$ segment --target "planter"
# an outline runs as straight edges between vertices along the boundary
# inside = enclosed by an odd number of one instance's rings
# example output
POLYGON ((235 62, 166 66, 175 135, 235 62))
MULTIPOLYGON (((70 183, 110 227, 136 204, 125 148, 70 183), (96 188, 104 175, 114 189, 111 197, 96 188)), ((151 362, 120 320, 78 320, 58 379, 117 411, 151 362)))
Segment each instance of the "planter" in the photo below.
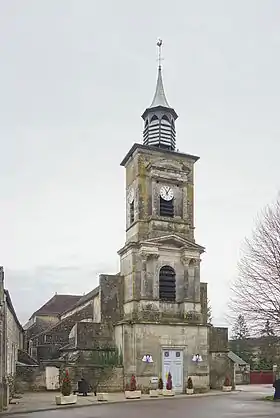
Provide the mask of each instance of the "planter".
POLYGON ((137 399, 141 398, 141 392, 140 390, 137 390, 133 391, 125 391, 125 398, 128 399, 137 399))
POLYGON ((222 390, 224 391, 222 392, 230 392, 232 390, 232 386, 223 386, 222 390))
POLYGON ((170 396, 174 396, 175 394, 173 390, 169 390, 165 389, 162 391, 162 395, 167 397, 170 396))
POLYGON ((97 401, 102 402, 104 402, 108 401, 108 393, 104 392, 100 392, 102 393, 97 393, 97 401))
POLYGON ((187 387, 186 392, 188 395, 192 395, 194 393, 194 389, 192 388, 193 389, 188 388, 187 387))
POLYGON ((62 405, 73 404, 77 403, 77 396, 76 394, 72 394, 68 396, 65 396, 61 394, 56 396, 55 395, 55 399, 56 405, 62 405))
POLYGON ((158 397, 159 395, 159 391, 156 389, 151 389, 149 392, 150 397, 158 397))

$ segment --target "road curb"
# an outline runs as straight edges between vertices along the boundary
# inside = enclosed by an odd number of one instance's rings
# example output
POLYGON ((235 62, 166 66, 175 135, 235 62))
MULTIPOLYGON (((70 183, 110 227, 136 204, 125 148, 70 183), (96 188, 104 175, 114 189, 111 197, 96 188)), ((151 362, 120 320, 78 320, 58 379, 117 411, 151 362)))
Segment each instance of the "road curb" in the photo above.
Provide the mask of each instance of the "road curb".
POLYGON ((137 402, 153 401, 157 400, 158 401, 173 400, 173 401, 181 399, 198 399, 202 397, 210 397, 231 395, 239 393, 241 391, 233 391, 231 392, 221 392, 213 393, 209 392, 201 394, 188 395, 184 395, 171 397, 145 398, 137 399, 129 399, 117 400, 102 402, 98 402, 90 404, 86 404, 80 405, 76 404, 68 405, 62 405, 58 406, 54 405, 53 406, 40 409, 32 409, 17 411, 8 411, 0 412, 0 417, 3 416, 21 415, 35 413, 58 410, 83 408, 88 407, 86 408, 102 405, 119 404, 137 402))

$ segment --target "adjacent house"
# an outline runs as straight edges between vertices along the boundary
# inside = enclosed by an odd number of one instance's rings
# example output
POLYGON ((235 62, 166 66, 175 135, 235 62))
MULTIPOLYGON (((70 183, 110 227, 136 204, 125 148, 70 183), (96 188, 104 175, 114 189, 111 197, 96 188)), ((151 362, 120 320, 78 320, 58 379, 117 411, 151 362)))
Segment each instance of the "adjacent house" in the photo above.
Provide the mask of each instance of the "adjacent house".
POLYGON ((37 358, 37 349, 35 353, 33 349, 34 346, 33 341, 35 337, 42 334, 43 332, 59 323, 60 319, 60 315, 65 311, 69 309, 77 303, 81 299, 81 295, 65 295, 55 294, 52 298, 45 303, 45 304, 32 314, 28 322, 24 325, 25 335, 25 349, 33 358, 37 358))
POLYGON ((0 267, 0 411, 7 406, 9 399, 9 384, 11 385, 13 381, 13 378, 16 372, 16 365, 18 358, 18 353, 23 347, 24 331, 17 317, 9 292, 4 287, 4 271, 3 267, 0 267))
POLYGON ((4 290, 5 301, 5 305, 6 335, 6 374, 9 376, 13 376, 16 372, 16 363, 18 359, 18 351, 23 349, 24 330, 20 323, 18 319, 12 303, 10 295, 8 290, 4 290))
POLYGON ((34 336, 29 341, 29 354, 35 359, 40 362, 40 361, 52 358, 56 358, 60 356, 60 348, 68 344, 69 340, 69 334, 74 325, 79 321, 96 322, 100 322, 98 306, 99 304, 99 288, 95 288, 84 296, 80 297, 78 301, 59 315, 59 321, 58 321, 34 336))

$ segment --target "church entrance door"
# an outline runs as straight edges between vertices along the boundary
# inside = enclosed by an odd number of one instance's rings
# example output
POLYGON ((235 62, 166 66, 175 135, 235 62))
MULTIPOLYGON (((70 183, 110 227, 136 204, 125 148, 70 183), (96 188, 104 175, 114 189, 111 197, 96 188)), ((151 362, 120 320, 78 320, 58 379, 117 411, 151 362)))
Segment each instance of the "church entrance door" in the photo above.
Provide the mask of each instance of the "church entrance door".
POLYGON ((166 385, 168 373, 170 372, 172 376, 172 380, 174 391, 178 393, 183 393, 183 350, 163 350, 162 367, 162 378, 165 386, 166 385))

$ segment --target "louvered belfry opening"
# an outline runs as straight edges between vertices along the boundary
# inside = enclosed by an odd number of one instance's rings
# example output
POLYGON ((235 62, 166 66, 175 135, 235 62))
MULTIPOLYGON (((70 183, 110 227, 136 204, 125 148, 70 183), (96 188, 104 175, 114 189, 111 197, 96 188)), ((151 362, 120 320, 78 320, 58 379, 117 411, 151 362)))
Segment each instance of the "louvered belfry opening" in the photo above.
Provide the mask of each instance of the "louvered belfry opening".
POLYGON ((164 266, 160 269, 159 278, 159 299, 163 301, 176 301, 176 276, 175 272, 173 268, 169 266, 164 266))
POLYGON ((165 200, 160 197, 160 216, 167 217, 174 217, 174 199, 172 199, 168 201, 165 200))
POLYGON ((167 117, 166 115, 161 116, 161 112, 154 112, 159 114, 153 114, 153 116, 147 116, 143 133, 143 141, 144 145, 148 145, 171 150, 175 150, 176 144, 176 134, 174 122, 173 118, 171 114, 167 117))

